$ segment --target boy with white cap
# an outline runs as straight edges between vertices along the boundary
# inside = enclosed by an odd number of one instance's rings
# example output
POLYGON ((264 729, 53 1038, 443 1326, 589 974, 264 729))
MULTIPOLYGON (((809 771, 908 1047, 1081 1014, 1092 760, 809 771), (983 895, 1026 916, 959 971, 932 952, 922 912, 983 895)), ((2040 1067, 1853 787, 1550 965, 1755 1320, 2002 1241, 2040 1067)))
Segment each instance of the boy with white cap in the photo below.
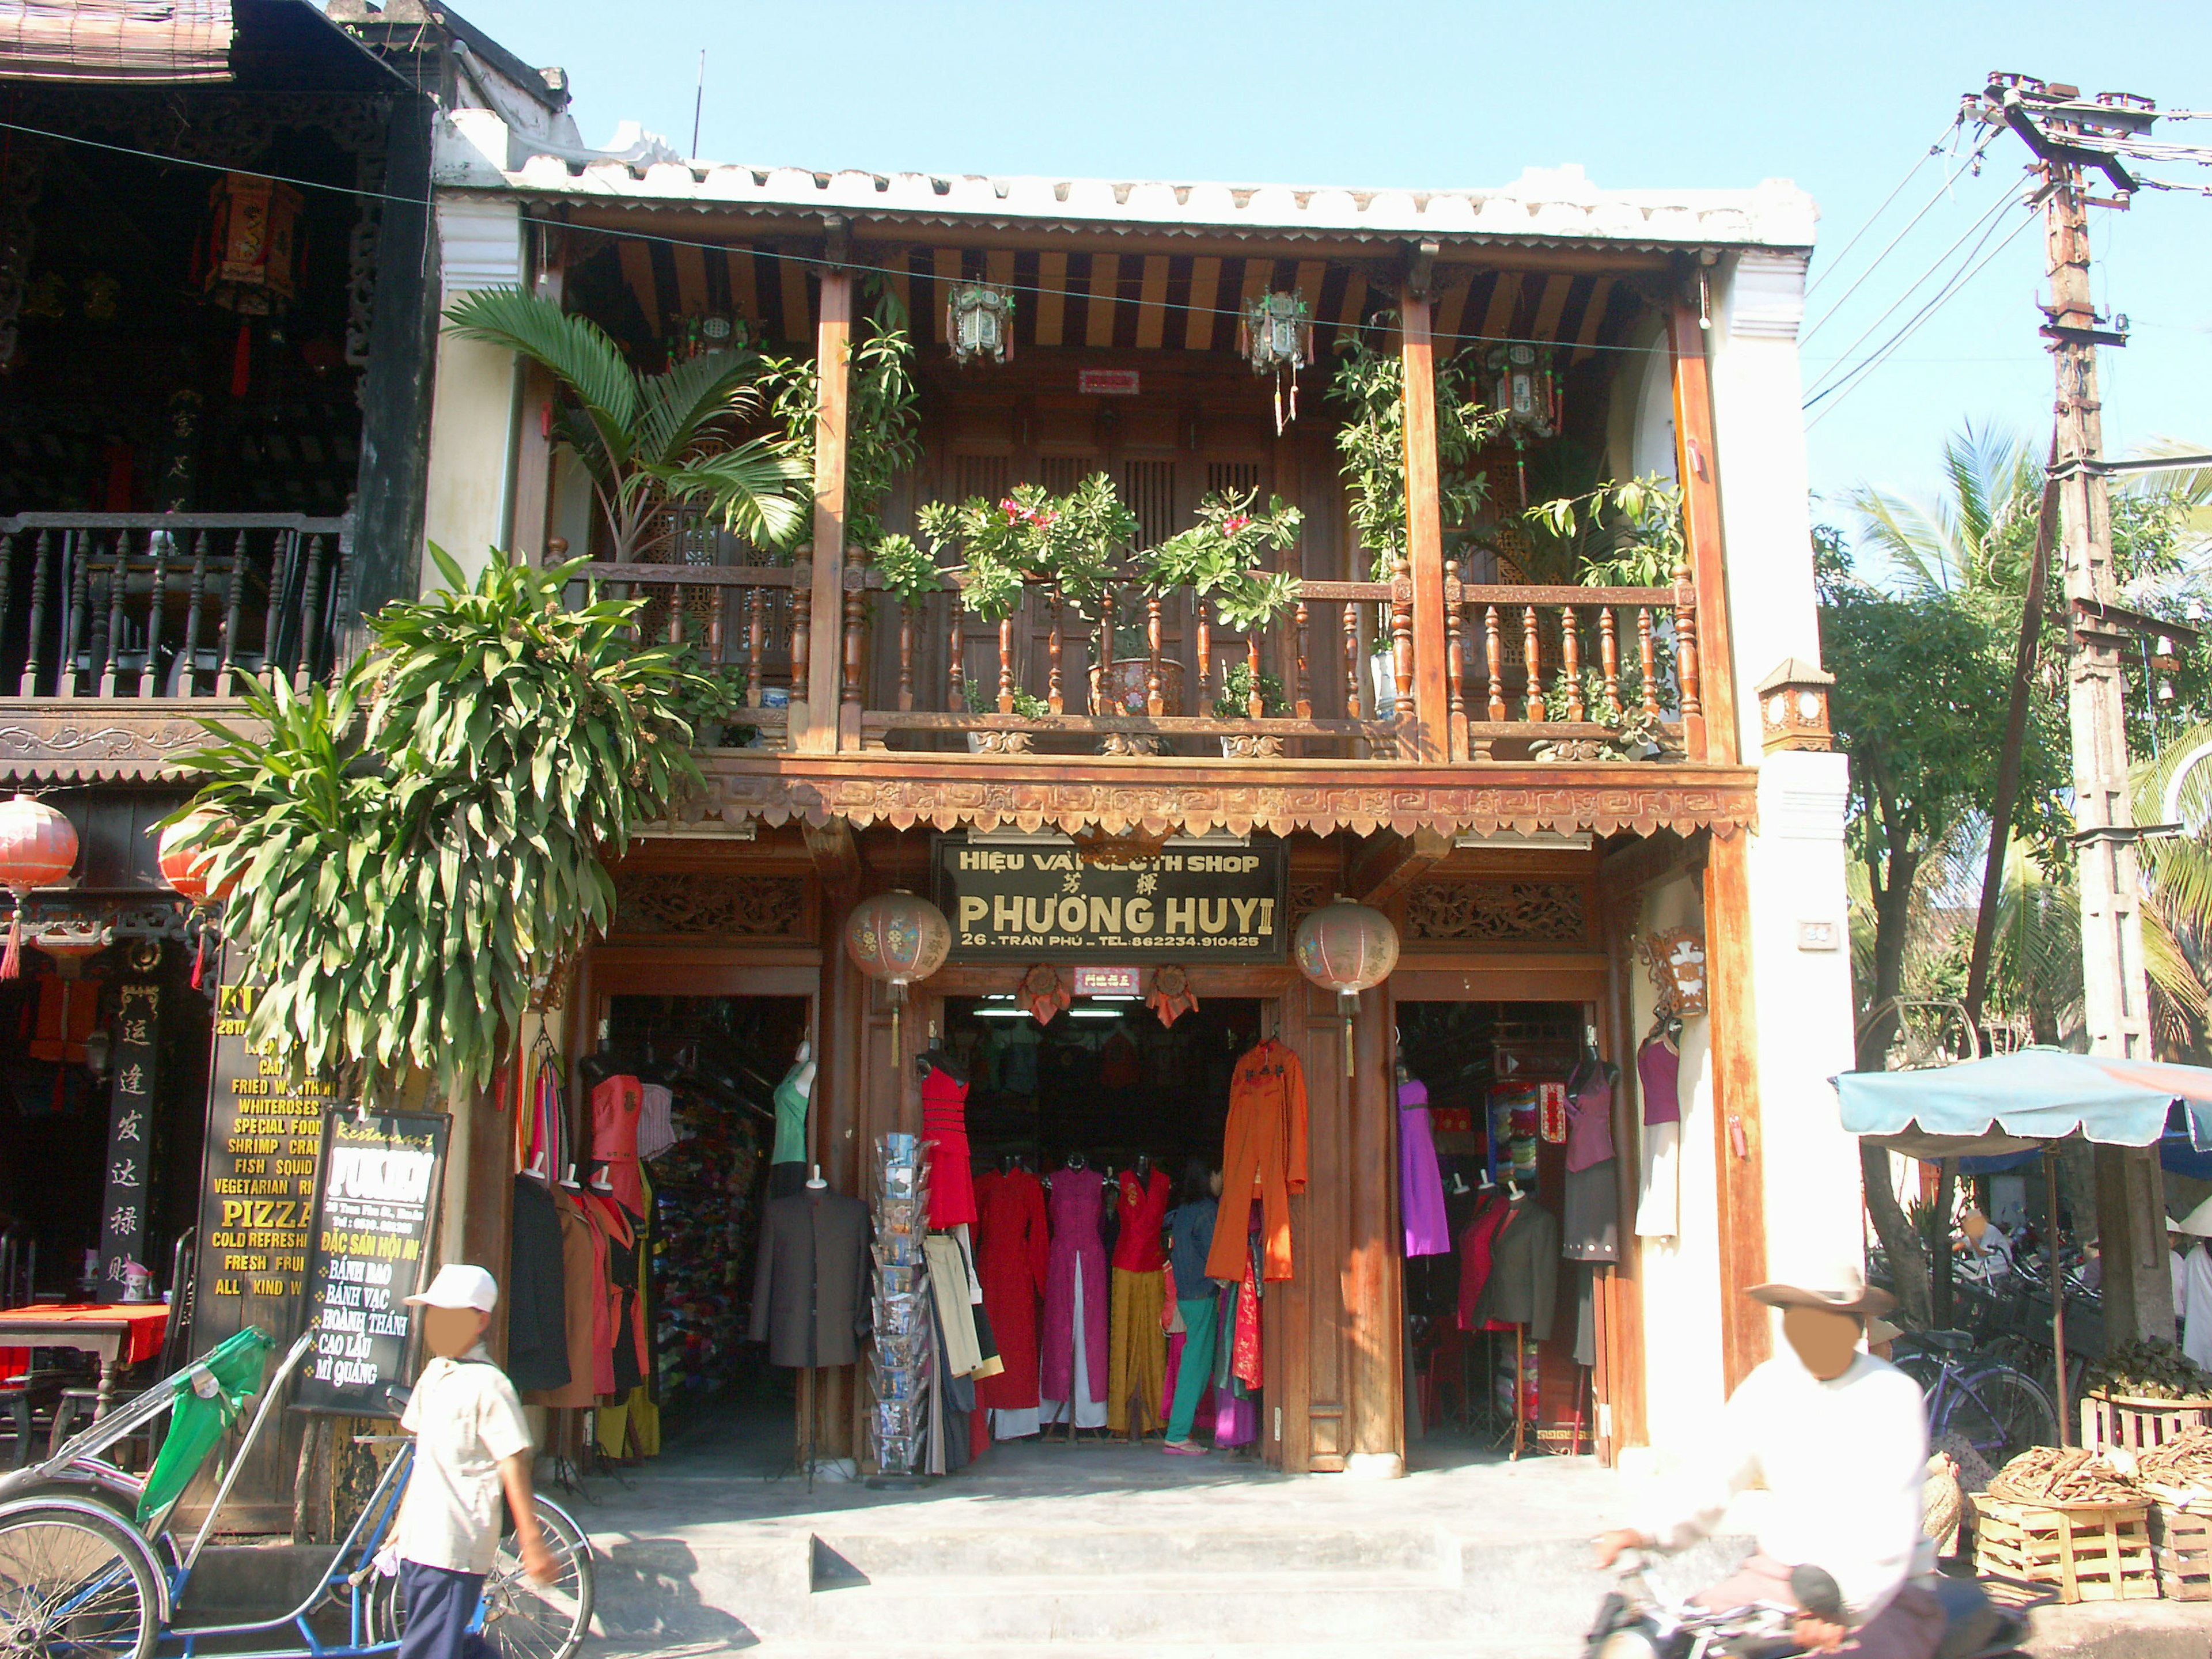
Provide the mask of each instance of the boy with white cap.
POLYGON ((502 1492, 512 1513, 523 1567, 532 1579, 550 1583, 557 1570, 538 1526, 531 1482, 532 1442, 516 1391, 483 1346, 499 1291, 492 1274, 479 1267, 450 1263, 441 1267, 427 1291, 405 1300, 422 1308, 425 1339, 434 1355, 416 1380, 400 1425, 416 1436, 416 1455, 390 1547, 398 1558, 406 1619, 399 1659, 457 1659, 485 1645, 469 1632, 485 1577, 495 1562, 501 1530, 499 1508, 502 1492))

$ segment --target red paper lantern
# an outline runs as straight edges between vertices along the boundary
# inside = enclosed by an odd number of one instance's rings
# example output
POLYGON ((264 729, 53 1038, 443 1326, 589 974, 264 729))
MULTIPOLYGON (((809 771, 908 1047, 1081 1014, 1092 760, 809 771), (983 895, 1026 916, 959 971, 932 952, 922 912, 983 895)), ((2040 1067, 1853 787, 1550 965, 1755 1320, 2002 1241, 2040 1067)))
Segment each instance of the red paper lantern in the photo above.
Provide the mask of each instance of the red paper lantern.
POLYGON ((220 891, 210 891, 210 876, 215 856, 213 841, 223 838, 205 834, 211 827, 228 825, 228 816, 211 807, 200 807, 162 830, 156 847, 160 872, 171 888, 196 907, 211 896, 222 901, 234 890, 237 878, 234 874, 220 891))
POLYGON ((890 985, 893 1015, 893 1066, 899 1065, 899 1015, 908 985, 930 976, 942 966, 948 956, 952 937, 949 921, 933 902, 901 890, 866 899, 855 907, 846 925, 844 940, 848 954, 866 975, 890 985))
POLYGON ((78 839, 73 826, 63 814, 25 793, 0 804, 0 884, 14 896, 15 902, 4 952, 0 957, 0 979, 13 979, 21 975, 22 912, 29 893, 34 889, 58 884, 67 879, 77 860, 78 839))
POLYGON ((1315 984, 1336 991, 1345 1024, 1346 1075, 1352 1074, 1352 1020, 1359 993, 1386 980, 1395 966, 1401 949, 1397 933, 1387 917, 1371 908, 1340 898, 1306 916, 1297 929, 1292 954, 1302 974, 1315 984))

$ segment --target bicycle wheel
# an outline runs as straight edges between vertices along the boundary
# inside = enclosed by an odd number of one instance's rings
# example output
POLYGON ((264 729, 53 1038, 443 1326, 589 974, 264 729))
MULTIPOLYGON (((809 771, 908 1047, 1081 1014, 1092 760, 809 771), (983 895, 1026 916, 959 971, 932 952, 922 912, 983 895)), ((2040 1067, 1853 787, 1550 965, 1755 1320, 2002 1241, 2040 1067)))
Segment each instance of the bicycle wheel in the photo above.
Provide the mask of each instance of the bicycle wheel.
MULTIPOLYGON (((501 1659, 571 1659, 588 1631, 594 1600, 594 1577, 590 1546, 579 1524, 564 1510, 539 1494, 533 1498, 542 1535, 556 1564, 556 1575, 552 1583, 539 1585, 525 1574, 514 1540, 511 1516, 505 1522, 497 1558, 483 1586, 483 1638, 501 1659)), ((404 1632, 406 1610, 397 1577, 378 1577, 370 1590, 367 1612, 370 1641, 379 1644, 396 1642, 404 1632)))
POLYGON ((33 1504, 0 1513, 0 1651, 11 1659, 148 1659, 160 1632, 159 1580, 142 1540, 100 1510, 55 1504, 33 1504))
POLYGON ((1956 1378, 1941 1423, 1931 1425, 1932 1436, 1940 1439, 1946 1432, 1961 1434, 1995 1469, 2031 1447, 2057 1443, 2057 1414, 2047 1394, 2028 1377, 2005 1367, 1993 1367, 1956 1378))

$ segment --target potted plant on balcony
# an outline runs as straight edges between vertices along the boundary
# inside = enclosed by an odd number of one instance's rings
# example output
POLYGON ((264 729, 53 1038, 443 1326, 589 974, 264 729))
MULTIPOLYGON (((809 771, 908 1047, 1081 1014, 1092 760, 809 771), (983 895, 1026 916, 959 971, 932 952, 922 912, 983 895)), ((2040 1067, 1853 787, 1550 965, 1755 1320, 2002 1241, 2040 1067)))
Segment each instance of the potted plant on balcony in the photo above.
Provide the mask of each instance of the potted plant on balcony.
MULTIPOLYGON (((1251 719, 1255 678, 1248 660, 1231 663, 1224 672, 1222 693, 1213 702, 1212 712, 1215 719, 1231 723, 1251 719)), ((1282 738, 1272 733, 1224 733, 1220 739, 1224 758, 1279 757, 1282 752, 1282 738)), ((1279 718, 1291 713, 1291 702, 1280 679, 1263 669, 1256 677, 1261 718, 1279 718)))
POLYGON ((1067 493, 1056 495, 1034 484, 1019 484, 996 503, 978 496, 960 503, 933 502, 921 507, 916 518, 928 549, 903 536, 886 537, 876 559, 888 588, 906 603, 946 586, 941 555, 954 551, 960 558, 962 606, 988 622, 1001 622, 1014 614, 1028 586, 1054 586, 1082 612, 1095 616, 1105 599, 1114 558, 1138 533, 1138 520, 1119 500, 1106 473, 1093 474, 1067 493))
MULTIPOLYGON (((968 747, 971 753, 1025 753, 1031 749, 1031 733, 1019 731, 988 730, 966 732, 968 747)), ((995 706, 995 695, 981 678, 968 678, 963 681, 963 698, 969 713, 979 715, 1000 712, 995 706)), ((1018 686, 1012 693, 1012 713, 1025 720, 1040 720, 1048 717, 1050 710, 1045 700, 1018 686)))

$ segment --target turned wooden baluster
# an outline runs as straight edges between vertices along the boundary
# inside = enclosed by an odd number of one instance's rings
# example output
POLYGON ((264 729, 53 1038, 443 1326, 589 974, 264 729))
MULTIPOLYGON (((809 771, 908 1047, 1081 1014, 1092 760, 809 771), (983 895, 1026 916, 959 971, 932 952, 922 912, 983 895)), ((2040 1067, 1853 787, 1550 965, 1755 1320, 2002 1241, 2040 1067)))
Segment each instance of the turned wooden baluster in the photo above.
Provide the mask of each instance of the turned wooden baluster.
POLYGON ((680 647, 684 641, 684 611, 686 598, 684 586, 681 582, 672 586, 667 620, 665 631, 666 641, 672 647, 680 647))
POLYGON ((227 574, 223 621, 218 664, 213 693, 216 696, 234 696, 231 680, 245 581, 248 566, 248 534, 241 529, 234 535, 229 568, 227 574))
POLYGON ((1575 722, 1583 721, 1586 712, 1580 680, 1581 653, 1578 617, 1571 605, 1563 608, 1563 663, 1567 690, 1567 720, 1575 722))
POLYGON ((1395 714, 1398 721, 1410 721, 1414 716, 1413 635, 1410 564, 1403 554, 1395 562, 1391 617, 1391 639, 1396 691, 1395 714))
POLYGON ((811 619, 811 579, 805 567, 798 567, 792 592, 791 699, 795 703, 811 702, 811 675, 810 672, 811 619))
POLYGON ((127 533, 118 533, 108 573, 106 635, 99 656, 100 664, 100 694, 103 698, 114 696, 118 659, 125 640, 125 606, 127 586, 127 533))
POLYGON ((305 692, 313 678, 316 637, 313 630, 320 611, 325 560, 325 538, 319 535, 310 538, 294 678, 295 692, 305 692))
POLYGON ((1647 715, 1656 719, 1663 713, 1658 696, 1655 639, 1650 607, 1644 606, 1638 609, 1638 626, 1640 665, 1643 682, 1643 709, 1647 715))
POLYGON ((1294 708, 1297 717, 1304 720, 1312 719, 1312 708, 1309 657, 1309 614, 1307 604, 1302 599, 1296 605, 1294 614, 1294 638, 1296 679, 1294 708))
MULTIPOLYGON (((41 531, 34 538, 27 653, 19 684, 19 696, 35 696, 40 669, 40 652, 52 556, 52 532, 41 531)), ((65 644, 57 678, 57 692, 63 696, 74 696, 73 664, 65 644)), ((82 599, 71 610, 72 617, 82 616, 82 599)))
POLYGON ((902 712, 909 711, 915 707, 915 696, 913 667, 915 640, 915 611, 911 602, 902 601, 900 608, 899 650, 900 670, 897 693, 897 708, 902 712))
POLYGON ((197 664, 200 638, 209 550, 209 533, 203 530, 196 538, 187 592, 187 606, 179 672, 177 678, 177 694, 185 698, 198 696, 197 664))
POLYGON ((1149 717, 1158 718, 1165 713, 1162 681, 1163 622, 1161 599, 1156 592, 1147 596, 1146 607, 1147 659, 1146 676, 1146 710, 1149 717))
POLYGON ((1202 708, 1211 693, 1212 667, 1212 638, 1209 621, 1201 608, 1196 618, 1196 651, 1197 692, 1194 708, 1202 708))
MULTIPOLYGON (((1465 716, 1465 657, 1462 605, 1455 599, 1446 606, 1447 634, 1448 707, 1455 730, 1465 716)), ((1447 592, 1455 590, 1458 580, 1457 561, 1447 561, 1445 566, 1447 592)))
POLYGON ((1255 628, 1247 635, 1246 661, 1249 687, 1247 707, 1249 717, 1255 721, 1266 716, 1266 705, 1261 693, 1260 641, 1258 629, 1255 628))
POLYGON ((1013 713, 1013 698, 1014 623, 1011 615, 1000 621, 999 630, 999 663, 1000 666, 997 711, 1003 714, 1013 713))
POLYGON ((965 713, 967 706, 963 636, 963 610, 956 592, 951 604, 948 637, 947 710, 956 713, 965 713))
POLYGON ((1486 655, 1488 680, 1487 718, 1492 721, 1503 721, 1508 718, 1509 709, 1505 700, 1502 674, 1504 658, 1500 612, 1496 605, 1486 606, 1485 626, 1486 655))
POLYGON ((1056 584, 1048 592, 1049 618, 1048 645, 1048 674, 1047 702, 1049 711, 1055 715, 1065 712, 1062 675, 1064 641, 1064 599, 1056 584))
MULTIPOLYGON (((1356 720, 1360 717, 1362 662, 1364 655, 1359 623, 1359 604, 1346 600, 1341 607, 1346 687, 1346 718, 1356 720)), ((1378 718, 1383 714, 1379 708, 1375 711, 1378 718)))
POLYGON ((725 586, 717 584, 709 589, 708 640, 708 653, 710 665, 718 669, 723 665, 726 611, 729 590, 725 586))
POLYGON ((756 586, 747 590, 747 635, 746 642, 748 681, 745 701, 748 706, 757 708, 762 705, 764 653, 766 640, 766 589, 756 586))
POLYGON ((1532 605, 1524 609, 1524 659, 1527 674, 1524 718, 1528 722, 1540 722, 1544 718, 1544 702, 1541 683, 1540 665, 1540 617, 1537 608, 1532 605))
POLYGON ((1686 725, 1702 717, 1701 690, 1694 591, 1691 586, 1691 567, 1685 562, 1675 568, 1676 601, 1675 605, 1676 647, 1681 712, 1686 725))
POLYGON ((12 533, 0 538, 0 632, 4 632, 9 620, 13 586, 13 569, 15 550, 15 538, 12 533))
POLYGON ((864 567, 849 568, 843 606, 842 669, 842 704, 853 711, 855 720, 864 705, 866 677, 866 641, 867 605, 866 592, 851 579, 862 574, 864 567))
POLYGON ((166 602, 168 558, 173 539, 167 532, 155 531, 149 535, 149 549, 154 562, 145 644, 145 655, 139 678, 137 695, 143 699, 155 696, 158 659, 166 602))
POLYGON ((1605 606, 1599 612, 1601 672, 1609 715, 1617 721, 1624 713, 1619 680, 1620 658, 1616 615, 1613 606, 1605 606))
POLYGON ((82 689, 88 694, 93 684, 88 654, 82 687, 79 684, 77 662, 80 653, 88 653, 92 642, 89 635, 99 625, 94 615, 90 585, 93 544, 89 532, 79 532, 75 538, 64 539, 65 556, 73 569, 70 580, 70 593, 65 604, 64 627, 67 636, 58 667, 56 694, 74 698, 82 689))
POLYGON ((1114 592, 1109 585, 1100 596, 1089 675, 1091 713, 1095 715, 1119 712, 1118 707, 1109 708, 1106 690, 1114 647, 1114 592))

